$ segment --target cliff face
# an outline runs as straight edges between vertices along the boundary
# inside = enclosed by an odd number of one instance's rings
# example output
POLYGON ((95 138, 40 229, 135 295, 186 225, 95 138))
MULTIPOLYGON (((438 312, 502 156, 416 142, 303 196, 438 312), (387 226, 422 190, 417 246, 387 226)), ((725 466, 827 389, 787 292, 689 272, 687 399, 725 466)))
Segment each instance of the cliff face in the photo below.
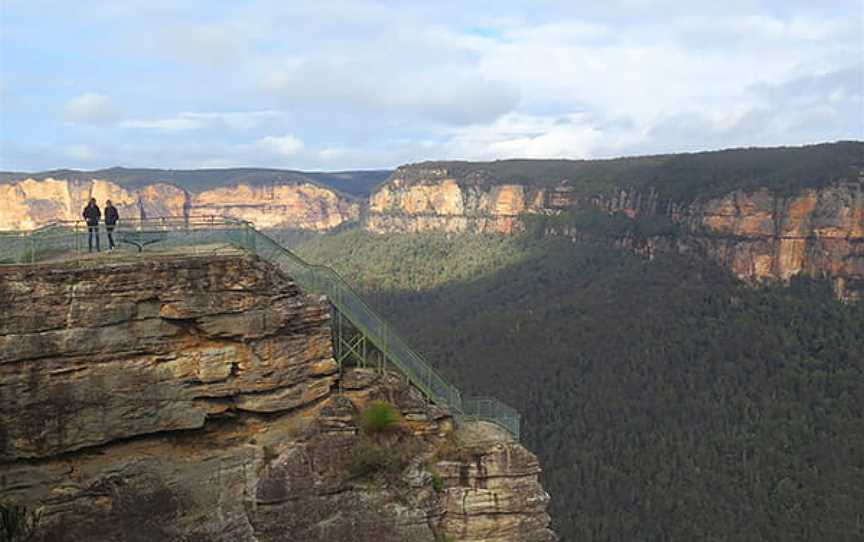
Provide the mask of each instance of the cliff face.
POLYGON ((620 212, 634 218, 659 214, 665 214, 681 226, 681 234, 675 239, 653 238, 635 244, 635 248, 651 253, 657 250, 673 250, 698 253, 713 259, 743 279, 753 281, 770 280, 787 281, 797 275, 832 280, 838 297, 848 300, 864 299, 864 181, 839 183, 820 189, 807 189, 793 195, 778 195, 763 189, 753 192, 736 191, 719 198, 698 201, 686 206, 659 203, 655 192, 641 193, 623 190, 611 198, 593 198, 592 204, 610 212, 620 212))
POLYGON ((539 467, 533 455, 493 426, 481 423, 461 424, 457 431, 448 411, 430 405, 399 376, 358 369, 339 374, 332 356, 329 307, 323 297, 304 295, 291 280, 261 261, 226 248, 214 247, 211 256, 195 257, 166 254, 143 261, 123 255, 0 270, 0 495, 41 513, 36 541, 320 541, 435 541, 446 535, 457 541, 555 541, 545 509, 548 497, 537 482, 539 467), (397 406, 406 421, 386 444, 404 454, 402 467, 364 477, 353 472, 365 437, 355 424, 356 413, 370 400, 386 400, 397 406))
POLYGON ((507 233, 513 230, 522 212, 539 212, 545 208, 547 192, 543 190, 533 190, 517 184, 475 185, 460 183, 436 170, 429 172, 429 177, 419 182, 411 183, 398 176, 401 169, 392 180, 378 189, 370 196, 368 213, 365 223, 367 229, 378 232, 462 231, 507 233))
POLYGON ((776 196, 764 191, 749 194, 738 192, 700 204, 682 214, 681 218, 692 238, 691 244, 701 245, 708 255, 729 268, 739 277, 753 279, 777 279, 785 281, 798 274, 813 277, 833 278, 838 295, 850 299, 860 299, 864 290, 864 183, 835 185, 821 190, 808 190, 791 197, 776 196))
POLYGON ((102 207, 106 199, 112 199, 122 217, 139 218, 166 216, 214 215, 230 216, 250 221, 260 228, 278 227, 317 230, 330 229, 346 221, 356 220, 359 214, 359 203, 330 190, 310 183, 273 184, 261 186, 241 184, 192 193, 167 183, 154 183, 135 190, 128 190, 112 182, 97 179, 86 181, 55 179, 42 180, 28 179, 0 185, 0 229, 30 229, 56 220, 79 220, 82 209, 93 196, 102 207))
POLYGON ((809 189, 790 196, 778 195, 762 189, 751 193, 736 191, 717 198, 696 201, 686 206, 662 201, 654 191, 621 190, 614 194, 601 196, 581 194, 565 182, 549 187, 450 179, 446 171, 436 169, 428 171, 404 168, 370 197, 369 212, 363 226, 374 232, 409 232, 428 231, 509 233, 520 227, 519 215, 523 213, 552 214, 567 210, 577 212, 588 207, 623 213, 632 218, 664 214, 683 229, 678 240, 653 239, 649 244, 684 251, 697 251, 719 262, 744 280, 776 279, 784 281, 798 274, 832 278, 840 296, 850 299, 859 298, 864 287, 864 180, 845 182, 820 189, 809 189))

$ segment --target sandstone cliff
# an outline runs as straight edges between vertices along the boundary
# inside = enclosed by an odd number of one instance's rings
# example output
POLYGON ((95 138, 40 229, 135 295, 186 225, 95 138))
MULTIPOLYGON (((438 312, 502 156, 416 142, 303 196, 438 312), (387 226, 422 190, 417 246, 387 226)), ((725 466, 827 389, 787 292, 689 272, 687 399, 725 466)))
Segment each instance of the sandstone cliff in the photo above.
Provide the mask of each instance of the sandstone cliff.
POLYGON ((340 374, 332 356, 329 307, 324 298, 303 294, 291 280, 258 259, 223 247, 213 247, 209 256, 151 255, 145 261, 123 254, 36 266, 0 267, 0 497, 41 512, 36 541, 316 541, 435 542, 442 540, 487 542, 555 540, 546 511, 548 496, 539 486, 537 458, 491 424, 462 423, 456 431, 449 412, 429 404, 399 376, 354 368, 340 374), (356 414, 370 400, 387 400, 398 407, 404 419, 401 430, 388 436, 390 448, 401 450, 404 462, 398 469, 363 477, 352 473, 363 436, 355 424, 356 414))
POLYGON ((138 218, 169 216, 222 215, 251 221, 259 228, 290 228, 316 230, 325 230, 359 218, 359 205, 354 199, 310 182, 273 183, 262 185, 241 184, 191 192, 172 184, 158 182, 145 185, 136 189, 128 189, 107 180, 48 179, 38 180, 31 178, 0 184, 0 229, 31 229, 56 220, 80 220, 81 211, 92 196, 103 206, 106 199, 111 199, 118 208, 121 217, 138 218))
POLYGON ((473 184, 460 182, 448 176, 446 170, 424 170, 418 183, 407 181, 404 177, 406 169, 401 167, 391 180, 380 187, 370 196, 368 214, 364 223, 368 230, 380 232, 460 231, 508 233, 513 230, 520 214, 526 212, 540 212, 548 206, 547 199, 552 193, 543 189, 533 189, 519 184, 473 184))
POLYGON ((864 179, 851 180, 816 189, 806 189, 791 195, 774 193, 766 189, 747 192, 740 190, 715 198, 699 199, 685 205, 661 198, 653 189, 622 189, 609 194, 593 194, 578 190, 566 180, 549 186, 492 182, 488 179, 454 179, 445 169, 399 168, 389 182, 372 194, 363 227, 376 232, 414 232, 425 231, 510 233, 522 226, 520 217, 526 214, 578 213, 590 209, 601 209, 610 213, 621 213, 632 218, 660 215, 667 217, 680 226, 681 232, 676 239, 654 239, 647 242, 649 246, 699 252, 721 263, 741 278, 749 280, 786 280, 798 275, 832 278, 840 296, 850 299, 859 298, 864 290, 864 179))

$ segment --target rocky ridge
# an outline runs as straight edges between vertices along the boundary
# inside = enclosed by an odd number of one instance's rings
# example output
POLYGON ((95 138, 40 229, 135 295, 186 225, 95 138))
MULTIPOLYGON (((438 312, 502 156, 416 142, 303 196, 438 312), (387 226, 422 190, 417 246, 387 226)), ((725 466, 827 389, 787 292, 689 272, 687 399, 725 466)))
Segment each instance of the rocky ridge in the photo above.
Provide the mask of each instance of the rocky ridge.
POLYGON ((83 180, 46 178, 40 180, 29 178, 0 184, 0 230, 19 229, 30 229, 58 220, 81 220, 81 211, 92 196, 102 207, 108 198, 113 201, 122 217, 136 219, 149 217, 211 215, 229 216, 250 221, 262 228, 289 228, 313 230, 327 230, 358 218, 360 206, 354 199, 311 182, 297 181, 256 185, 242 183, 192 192, 170 183, 156 182, 129 189, 111 181, 100 179, 83 180))
POLYGON ((431 405, 398 375, 354 368, 340 375, 332 356, 329 308, 325 298, 303 294, 292 280, 258 259, 226 247, 213 246, 206 257, 154 252, 145 260, 123 254, 31 266, 0 266, 0 495, 41 513, 36 541, 311 541, 405 541, 544 542, 557 539, 548 528, 547 495, 539 484, 537 458, 495 426, 478 422, 455 425, 448 411, 431 405), (386 435, 388 448, 402 451, 401 467, 362 477, 353 472, 364 436, 355 423, 358 410, 372 400, 386 400, 398 407, 404 420, 397 432, 386 435))
MULTIPOLYGON (((436 231, 453 232, 511 233, 522 228, 524 214, 545 215, 599 209, 611 213, 621 213, 631 218, 666 216, 681 229, 675 239, 657 238, 639 241, 640 249, 649 252, 665 249, 698 252, 720 263, 744 280, 787 280, 796 275, 833 279, 839 296, 849 299, 860 298, 864 289, 864 176, 824 187, 801 190, 794 194, 781 194, 762 189, 748 192, 740 190, 717 197, 681 204, 663 199, 652 189, 621 189, 608 194, 592 194, 579 191, 567 181, 548 186, 456 179, 440 168, 425 169, 418 167, 400 168, 391 180, 371 195, 364 228, 378 233, 436 231)), ((634 244, 632 239, 615 239, 619 242, 634 244)))

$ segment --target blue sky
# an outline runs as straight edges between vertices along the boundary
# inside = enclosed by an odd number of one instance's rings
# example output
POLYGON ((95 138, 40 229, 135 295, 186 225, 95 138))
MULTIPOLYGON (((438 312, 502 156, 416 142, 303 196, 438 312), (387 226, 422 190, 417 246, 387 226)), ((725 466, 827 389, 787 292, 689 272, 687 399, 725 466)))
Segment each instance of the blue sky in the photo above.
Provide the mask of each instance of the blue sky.
POLYGON ((113 166, 178 168, 252 166, 326 170, 387 167, 426 159, 577 158, 864 139, 864 0, 700 1, 607 0, 603 2, 332 1, 252 0, 242 2, 211 0, 88 1, 0 0, 0 169, 29 171, 68 167, 86 169, 113 166))

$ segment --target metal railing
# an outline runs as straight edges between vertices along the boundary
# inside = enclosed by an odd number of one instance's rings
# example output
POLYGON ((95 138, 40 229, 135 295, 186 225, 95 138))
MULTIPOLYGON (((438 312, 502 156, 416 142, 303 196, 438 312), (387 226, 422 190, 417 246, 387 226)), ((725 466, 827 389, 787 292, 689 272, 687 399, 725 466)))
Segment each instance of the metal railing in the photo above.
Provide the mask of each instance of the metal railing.
MULTIPOLYGON (((333 307, 399 371, 430 400, 448 408, 459 418, 491 421, 503 427, 518 439, 520 434, 521 416, 516 410, 493 398, 463 398, 461 391, 446 380, 418 353, 407 344, 395 330, 368 305, 334 269, 325 266, 310 264, 247 222, 227 217, 202 216, 198 217, 170 217, 120 222, 114 230, 115 240, 136 245, 140 251, 145 242, 150 241, 162 248, 196 246, 215 243, 226 243, 244 248, 272 264, 289 276, 306 292, 326 294, 333 307)), ((0 264, 19 264, 36 263, 87 251, 88 231, 86 224, 77 222, 59 222, 28 232, 0 232, 0 264)), ((104 228, 100 227, 100 235, 104 236, 104 228)))

